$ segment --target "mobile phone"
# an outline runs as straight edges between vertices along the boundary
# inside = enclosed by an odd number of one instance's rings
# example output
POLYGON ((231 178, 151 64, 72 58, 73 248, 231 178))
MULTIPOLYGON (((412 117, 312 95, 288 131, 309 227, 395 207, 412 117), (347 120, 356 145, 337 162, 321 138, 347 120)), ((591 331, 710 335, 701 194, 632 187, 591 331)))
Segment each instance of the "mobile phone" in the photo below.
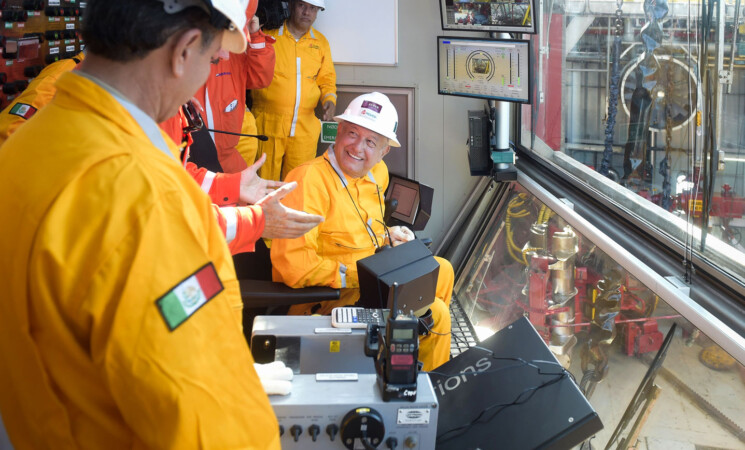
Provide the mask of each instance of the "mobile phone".
POLYGON ((367 328, 368 324, 384 326, 390 310, 384 309, 375 309, 356 307, 337 307, 332 309, 331 317, 332 327, 343 328, 367 328))

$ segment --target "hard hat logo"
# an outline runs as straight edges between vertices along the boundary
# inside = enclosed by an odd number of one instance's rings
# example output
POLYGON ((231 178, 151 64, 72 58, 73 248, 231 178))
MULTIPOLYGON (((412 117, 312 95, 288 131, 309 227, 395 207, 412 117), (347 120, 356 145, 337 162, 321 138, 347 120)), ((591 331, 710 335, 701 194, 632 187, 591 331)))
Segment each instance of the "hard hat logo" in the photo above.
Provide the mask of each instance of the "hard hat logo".
POLYGON ((376 103, 369 101, 363 101, 361 108, 364 109, 369 109, 374 111, 378 113, 380 113, 382 109, 382 106, 376 103))
POLYGON ((395 108, 388 98, 384 94, 377 92, 362 95, 352 100, 342 115, 336 116, 334 119, 338 122, 345 121, 359 125, 388 138, 390 146, 400 147, 396 134, 398 123, 398 116, 395 108))
POLYGON ((360 114, 366 118, 371 120, 375 120, 378 117, 376 113, 371 111, 372 110, 367 110, 363 109, 360 114))

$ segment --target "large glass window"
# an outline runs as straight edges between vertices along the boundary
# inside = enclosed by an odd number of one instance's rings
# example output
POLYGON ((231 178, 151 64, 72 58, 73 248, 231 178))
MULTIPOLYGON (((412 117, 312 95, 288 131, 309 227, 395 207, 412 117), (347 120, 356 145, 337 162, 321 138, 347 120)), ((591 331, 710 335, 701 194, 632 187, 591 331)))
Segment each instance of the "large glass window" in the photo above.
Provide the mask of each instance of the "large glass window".
POLYGON ((455 286, 455 297, 472 323, 481 341, 523 316, 527 317, 559 360, 572 374, 603 422, 605 428, 582 448, 641 448, 652 449, 683 448, 742 448, 745 443, 744 423, 745 411, 745 368, 664 300, 610 255, 603 243, 591 241, 521 186, 517 184, 502 208, 493 214, 455 286), (659 369, 649 372, 651 363, 664 347, 667 339, 666 355, 659 369))
POLYGON ((692 2, 670 2, 666 0, 624 1, 545 1, 541 3, 540 33, 532 37, 535 50, 535 92, 533 104, 521 107, 520 143, 576 177, 581 182, 647 222, 652 227, 684 244, 692 257, 702 257, 745 285, 745 36, 745 7, 740 0, 692 2))

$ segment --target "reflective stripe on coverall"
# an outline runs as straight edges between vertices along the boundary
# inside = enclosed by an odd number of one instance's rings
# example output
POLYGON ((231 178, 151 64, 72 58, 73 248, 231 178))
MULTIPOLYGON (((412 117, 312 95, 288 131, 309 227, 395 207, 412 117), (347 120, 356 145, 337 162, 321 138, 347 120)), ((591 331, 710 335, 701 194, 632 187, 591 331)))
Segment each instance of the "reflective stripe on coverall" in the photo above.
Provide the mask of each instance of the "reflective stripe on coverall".
MULTIPOLYGON (((384 161, 376 164, 366 176, 356 179, 347 178, 338 167, 332 168, 336 164, 332 145, 324 155, 300 166, 288 174, 287 181, 298 181, 298 187, 284 198, 283 202, 287 207, 300 209, 309 213, 323 215, 325 221, 299 239, 272 239, 271 254, 274 281, 281 281, 294 288, 310 286, 328 286, 341 289, 341 298, 337 301, 322 302, 318 314, 329 314, 333 307, 355 304, 359 297, 359 289, 356 261, 374 253, 376 238, 379 245, 386 244, 383 224, 383 195, 388 183, 388 172, 384 161), (348 193, 337 174, 341 174, 347 183, 348 193), (356 205, 352 205, 351 195, 356 205)), ((420 358, 424 363, 424 370, 431 370, 446 362, 449 358, 450 346, 450 316, 448 307, 452 293, 454 276, 452 266, 445 259, 437 258, 440 265, 435 302, 431 306, 434 322, 433 331, 448 334, 444 336, 431 334, 420 339, 420 358)), ((310 314, 314 304, 292 306, 290 314, 310 314)))
POLYGON ((261 178, 277 180, 284 179, 290 170, 315 157, 320 134, 321 124, 314 111, 319 102, 324 103, 329 100, 336 104, 336 76, 327 39, 313 27, 297 41, 286 28, 286 24, 276 30, 271 30, 267 33, 276 38, 275 47, 277 61, 272 82, 268 88, 252 91, 253 106, 252 111, 256 118, 259 133, 269 136, 269 141, 259 142, 259 154, 267 153, 267 160, 260 170, 261 178))
MULTIPOLYGON (((203 118, 206 128, 241 133, 246 107, 246 90, 264 88, 271 83, 275 65, 275 54, 272 44, 274 39, 259 31, 251 35, 251 41, 243 54, 230 54, 227 60, 222 59, 212 66, 210 75, 207 81, 197 92, 194 97, 204 107, 203 118)), ((216 146, 218 160, 225 174, 239 172, 247 167, 246 162, 236 149, 240 137, 223 133, 209 132, 216 146)))
POLYGON ((4 290, 0 314, 0 385, 14 387, 0 390, 0 411, 15 448, 95 449, 142 448, 279 448, 278 425, 258 378, 241 329, 241 298, 231 259, 208 199, 175 159, 177 148, 165 137, 171 156, 156 148, 127 110, 96 83, 71 72, 60 76, 56 98, 10 138, 0 151, 0 190, 11 195, 0 196, 0 209, 15 220, 0 221, 0 281, 4 290), (203 268, 216 273, 223 289, 171 332, 155 302, 203 268))

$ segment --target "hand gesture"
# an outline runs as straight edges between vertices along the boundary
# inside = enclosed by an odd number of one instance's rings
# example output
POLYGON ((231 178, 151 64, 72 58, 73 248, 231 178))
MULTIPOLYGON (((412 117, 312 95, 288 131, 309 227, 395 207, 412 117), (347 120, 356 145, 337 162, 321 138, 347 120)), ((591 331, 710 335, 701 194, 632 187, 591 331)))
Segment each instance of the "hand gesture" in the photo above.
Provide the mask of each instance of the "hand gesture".
POLYGON ((288 208, 280 203, 280 200, 297 187, 297 182, 290 182, 273 191, 256 203, 256 205, 261 206, 264 212, 265 220, 265 226, 261 237, 268 238, 296 238, 302 236, 324 220, 322 216, 314 215, 288 208))
POLYGON ((248 22, 247 26, 249 34, 252 34, 258 31, 259 31, 260 27, 259 19, 255 14, 248 22))
POLYGON ((266 159, 266 154, 262 154, 261 158, 252 165, 241 172, 240 189, 239 199, 243 202, 254 204, 270 193, 275 189, 284 185, 286 183, 275 181, 262 179, 257 174, 258 169, 262 166, 266 159))
POLYGON ((324 103, 323 108, 324 111, 323 118, 324 121, 332 121, 335 114, 335 110, 336 106, 333 102, 329 100, 324 103))

